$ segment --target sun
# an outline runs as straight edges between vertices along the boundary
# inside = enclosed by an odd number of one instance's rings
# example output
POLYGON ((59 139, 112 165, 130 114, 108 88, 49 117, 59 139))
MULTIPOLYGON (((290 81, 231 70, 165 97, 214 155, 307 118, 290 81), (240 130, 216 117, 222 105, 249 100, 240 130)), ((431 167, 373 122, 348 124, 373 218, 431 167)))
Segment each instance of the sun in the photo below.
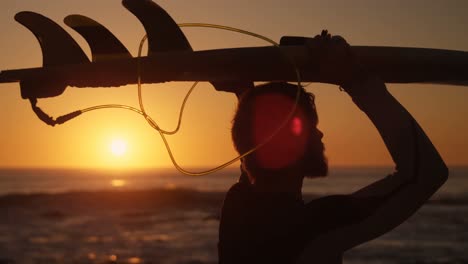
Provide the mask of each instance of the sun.
POLYGON ((122 156, 126 153, 127 149, 127 144, 124 140, 118 139, 116 139, 112 141, 110 145, 110 149, 113 155, 118 156, 122 156))

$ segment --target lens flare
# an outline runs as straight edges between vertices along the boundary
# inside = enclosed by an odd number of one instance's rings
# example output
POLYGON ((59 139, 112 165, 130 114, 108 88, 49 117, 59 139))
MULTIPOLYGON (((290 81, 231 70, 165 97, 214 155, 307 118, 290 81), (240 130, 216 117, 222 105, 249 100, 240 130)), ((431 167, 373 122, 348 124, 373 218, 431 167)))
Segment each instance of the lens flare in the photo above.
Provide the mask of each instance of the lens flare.
POLYGON ((303 128, 302 126, 302 122, 300 118, 298 117, 294 117, 292 120, 292 126, 291 128, 292 132, 295 136, 299 136, 302 132, 303 128))

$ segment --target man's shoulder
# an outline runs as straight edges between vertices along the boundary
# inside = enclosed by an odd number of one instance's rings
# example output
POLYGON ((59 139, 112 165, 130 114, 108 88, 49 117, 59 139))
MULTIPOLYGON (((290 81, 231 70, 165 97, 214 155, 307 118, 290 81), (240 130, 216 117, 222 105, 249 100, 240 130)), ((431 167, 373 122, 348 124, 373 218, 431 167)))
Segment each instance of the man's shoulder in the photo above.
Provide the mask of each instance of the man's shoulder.
POLYGON ((228 191, 228 195, 230 193, 244 192, 250 189, 250 184, 246 183, 238 182, 234 184, 233 184, 228 191))
POLYGON ((224 201, 224 206, 226 206, 226 204, 238 203, 242 203, 244 200, 249 199, 250 194, 252 193, 251 188, 249 184, 243 183, 235 183, 235 184, 231 186, 229 190, 227 192, 224 201))
POLYGON ((238 182, 231 186, 229 190, 227 191, 225 200, 226 199, 239 199, 244 198, 252 193, 252 189, 249 183, 242 183, 238 182))
POLYGON ((239 228, 239 226, 244 225, 248 223, 252 213, 255 212, 251 201, 253 200, 250 196, 250 188, 241 183, 236 183, 229 189, 225 196, 221 212, 220 229, 220 236, 221 238, 221 233, 224 234, 228 233, 232 236, 236 236, 240 234, 233 234, 232 231, 235 230, 243 230, 243 228, 239 228))

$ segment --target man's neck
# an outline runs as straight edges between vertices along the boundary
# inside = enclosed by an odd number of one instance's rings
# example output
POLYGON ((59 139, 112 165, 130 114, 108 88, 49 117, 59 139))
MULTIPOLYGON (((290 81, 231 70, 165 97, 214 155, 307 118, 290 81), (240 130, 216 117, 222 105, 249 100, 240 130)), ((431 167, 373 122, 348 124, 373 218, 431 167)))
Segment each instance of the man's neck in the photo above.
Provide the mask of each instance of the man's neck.
MULTIPOLYGON (((298 198, 302 199, 302 191, 303 177, 296 174, 290 174, 286 175, 281 175, 281 177, 273 177, 278 179, 283 179, 285 180, 266 181, 268 180, 254 182, 253 186, 256 191, 262 192, 283 193, 287 193, 292 195, 298 198)), ((268 179, 268 176, 261 178, 268 179)))

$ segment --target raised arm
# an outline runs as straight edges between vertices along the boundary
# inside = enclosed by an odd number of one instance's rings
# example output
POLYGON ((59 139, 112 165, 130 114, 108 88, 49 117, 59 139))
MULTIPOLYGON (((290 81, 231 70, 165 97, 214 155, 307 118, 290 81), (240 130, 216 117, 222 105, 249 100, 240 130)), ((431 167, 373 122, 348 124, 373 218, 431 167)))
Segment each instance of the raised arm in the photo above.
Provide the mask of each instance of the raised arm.
MULTIPOLYGON (((396 172, 383 179, 361 189, 353 194, 354 197, 373 197, 377 196, 389 199, 409 187, 415 188, 413 198, 416 199, 421 195, 427 194, 431 195, 446 181, 448 174, 448 170, 442 159, 428 137, 410 114, 406 110, 387 90, 384 83, 377 78, 369 76, 366 80, 359 84, 364 92, 356 94, 350 93, 355 103, 370 119, 378 130, 396 165, 396 172)), ((423 202, 430 197, 426 197, 423 202)))
MULTIPOLYGON (((340 64, 335 72, 343 76, 342 86, 351 96, 356 105, 367 115, 378 130, 396 165, 396 172, 383 179, 361 189, 351 195, 358 207, 362 201, 362 208, 368 207, 368 214, 359 221, 325 233, 312 241, 304 252, 302 260, 312 259, 313 254, 334 254, 343 252, 358 245, 378 237, 398 226, 418 210, 439 188, 447 180, 448 170, 442 159, 424 132, 413 118, 406 110, 387 90, 382 81, 360 69, 355 62, 340 64)), ((341 53, 341 59, 350 57, 342 56, 349 52, 347 43, 341 38, 334 41, 332 52, 341 53)), ((332 63, 341 63, 334 59, 332 63)))

